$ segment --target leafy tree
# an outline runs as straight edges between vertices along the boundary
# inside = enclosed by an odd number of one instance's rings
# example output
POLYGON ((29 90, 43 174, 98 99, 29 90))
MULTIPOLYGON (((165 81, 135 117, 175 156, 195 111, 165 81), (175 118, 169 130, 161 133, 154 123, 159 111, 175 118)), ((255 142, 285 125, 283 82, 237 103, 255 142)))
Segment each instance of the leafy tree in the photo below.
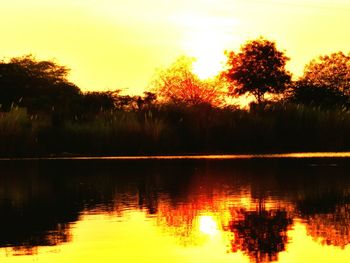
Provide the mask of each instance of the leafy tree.
POLYGON ((350 57, 341 52, 333 53, 332 54, 318 57, 305 66, 304 75, 297 81, 293 84, 291 92, 291 100, 294 102, 303 104, 328 108, 343 106, 348 106, 350 93, 350 57))
POLYGON ((25 107, 30 111, 69 111, 76 101, 81 98, 81 93, 79 88, 72 83, 68 81, 67 77, 69 72, 67 68, 59 65, 51 61, 39 61, 30 55, 10 59, 9 62, 0 61, 0 102, 2 109, 7 110, 14 104, 25 107))
POLYGON ((304 75, 300 80, 304 83, 309 86, 331 89, 338 91, 346 95, 350 95, 350 55, 346 55, 341 52, 337 52, 329 55, 321 56, 317 58, 312 60, 309 64, 305 66, 304 75))
POLYGON ((95 114, 101 111, 104 111, 113 110, 115 106, 115 100, 114 93, 109 91, 105 92, 100 92, 94 91, 96 92, 88 92, 83 95, 83 101, 82 105, 83 107, 82 111, 85 113, 90 113, 95 114))
MULTIPOLYGON (((157 96, 156 94, 148 91, 144 91, 143 96, 138 96, 122 95, 120 94, 121 90, 115 90, 117 91, 96 92, 92 92, 85 94, 85 97, 94 95, 95 99, 99 99, 97 104, 95 103, 99 108, 103 110, 110 110, 114 109, 128 111, 133 110, 131 111, 140 110, 148 110, 152 108, 156 104, 157 96)), ((87 106, 88 108, 90 104, 88 100, 87 106)))
POLYGON ((258 40, 249 41, 241 47, 240 52, 236 53, 232 51, 226 53, 228 59, 227 62, 227 70, 223 72, 222 76, 230 82, 230 92, 232 96, 242 95, 248 93, 252 94, 256 99, 258 103, 263 102, 265 93, 280 93, 286 90, 286 85, 291 81, 291 74, 284 68, 289 58, 285 56, 283 52, 277 50, 275 43, 262 38, 256 39, 258 40))
POLYGON ((200 80, 192 71, 192 64, 194 59, 186 57, 180 57, 168 68, 161 70, 153 82, 152 85, 156 93, 160 95, 160 98, 166 102, 170 102, 178 104, 196 105, 203 104, 208 104, 218 106, 223 103, 221 88, 218 83, 200 80))
POLYGON ((343 107, 343 106, 347 107, 349 103, 349 98, 341 92, 339 90, 335 89, 325 86, 317 86, 307 82, 303 81, 298 81, 293 84, 290 95, 289 100, 294 103, 307 105, 310 106, 314 106, 323 108, 328 109, 336 107, 343 107))

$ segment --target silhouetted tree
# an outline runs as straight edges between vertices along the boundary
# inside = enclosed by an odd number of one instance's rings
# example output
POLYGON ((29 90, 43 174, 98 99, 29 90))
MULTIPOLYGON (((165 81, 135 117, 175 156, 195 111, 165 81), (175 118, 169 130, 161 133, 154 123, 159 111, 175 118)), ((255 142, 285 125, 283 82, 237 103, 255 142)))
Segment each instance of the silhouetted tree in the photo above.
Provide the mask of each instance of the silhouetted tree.
POLYGON ((349 98, 337 89, 325 86, 317 86, 310 83, 306 81, 298 81, 293 84, 289 98, 291 102, 303 104, 306 105, 319 107, 328 109, 331 108, 344 106, 348 106, 349 102, 349 98))
POLYGON ((25 107, 30 111, 69 111, 81 97, 80 89, 72 83, 68 81, 67 77, 69 72, 67 68, 59 65, 51 61, 39 61, 30 55, 21 57, 13 58, 8 62, 0 61, 0 102, 3 110, 8 110, 14 104, 25 107))
POLYGON ((232 51, 226 52, 228 58, 227 63, 227 70, 222 73, 223 77, 229 81, 230 85, 230 94, 234 96, 241 95, 248 93, 252 94, 260 104, 264 99, 265 93, 282 93, 286 88, 286 84, 290 82, 291 78, 291 74, 284 68, 289 58, 282 52, 277 50, 275 43, 262 38, 256 39, 258 40, 249 41, 241 47, 240 52, 236 53, 232 51))
POLYGON ((177 103, 191 105, 208 104, 217 106, 223 103, 221 89, 218 83, 200 80, 192 71, 192 64, 194 59, 186 57, 181 57, 168 68, 161 70, 152 84, 155 91, 166 102, 177 103))
POLYGON ((99 112, 104 111, 113 110, 115 106, 115 97, 114 92, 108 91, 106 92, 88 92, 84 94, 83 99, 83 109, 82 109, 84 113, 90 113, 95 114, 99 112))
POLYGON ((141 109, 149 109, 153 107, 157 102, 157 96, 156 94, 152 92, 146 91, 145 93, 144 91, 144 96, 138 98, 138 108, 141 109))
POLYGON ((340 52, 329 55, 322 56, 312 60, 309 64, 305 66, 304 75, 296 82, 294 84, 292 88, 290 97, 293 102, 326 108, 342 106, 348 106, 349 102, 350 88, 350 57, 340 52))
POLYGON ((134 97, 133 97, 129 95, 118 95, 115 97, 115 101, 116 109, 123 110, 130 110, 134 109, 134 105, 135 101, 134 97))
POLYGON ((303 77, 300 80, 310 86, 331 89, 338 91, 346 95, 350 95, 350 55, 346 55, 341 52, 337 52, 329 55, 321 56, 317 58, 312 60, 305 68, 303 77))

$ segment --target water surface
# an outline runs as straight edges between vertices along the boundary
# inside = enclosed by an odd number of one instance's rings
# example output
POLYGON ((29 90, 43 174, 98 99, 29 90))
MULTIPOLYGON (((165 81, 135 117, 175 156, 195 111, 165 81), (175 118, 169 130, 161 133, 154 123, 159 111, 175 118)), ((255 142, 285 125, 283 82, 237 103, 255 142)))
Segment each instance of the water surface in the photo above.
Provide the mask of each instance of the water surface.
POLYGON ((69 159, 0 161, 0 262, 350 262, 350 159, 343 157, 316 156, 303 158, 274 156, 270 158, 201 158, 129 159, 83 158, 69 159))

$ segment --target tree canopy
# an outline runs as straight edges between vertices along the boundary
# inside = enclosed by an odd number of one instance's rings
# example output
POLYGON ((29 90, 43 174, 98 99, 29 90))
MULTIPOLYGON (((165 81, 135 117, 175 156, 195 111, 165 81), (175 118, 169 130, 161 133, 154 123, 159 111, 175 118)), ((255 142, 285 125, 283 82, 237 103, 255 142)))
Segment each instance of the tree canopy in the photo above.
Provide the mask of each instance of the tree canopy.
POLYGON ((307 105, 318 106, 324 108, 344 107, 349 107, 350 85, 350 56, 341 52, 337 52, 329 55, 320 56, 314 59, 308 64, 305 67, 303 76, 297 81, 293 83, 291 95, 291 100, 296 103, 301 103, 307 105))
POLYGON ((39 61, 31 55, 27 55, 22 57, 13 58, 7 62, 0 60, 0 103, 5 110, 14 104, 24 107, 31 111, 40 111, 68 107, 75 98, 79 97, 81 93, 79 88, 67 79, 69 71, 66 67, 59 65, 52 61, 39 61))
POLYGON ((336 90, 346 95, 350 95, 350 56, 346 55, 342 52, 339 52, 328 55, 324 55, 312 60, 309 64, 305 66, 304 75, 300 80, 309 86, 320 87, 328 88, 336 90))
POLYGON ((152 83, 153 88, 165 102, 180 103, 191 105, 208 104, 217 106, 223 103, 221 88, 218 82, 210 81, 203 81, 192 72, 192 64, 195 60, 184 56, 179 58, 169 67, 159 71, 158 74, 152 83))
POLYGON ((286 84, 290 82, 291 78, 291 74, 285 69, 286 63, 289 59, 283 52, 278 51, 274 42, 260 38, 252 41, 248 41, 245 45, 241 46, 240 52, 236 53, 232 51, 226 52, 227 58, 227 68, 222 74, 225 79, 229 81, 230 85, 230 92, 232 96, 242 95, 248 93, 252 94, 260 104, 264 99, 265 93, 282 93, 286 88, 286 84))
POLYGON ((323 86, 316 86, 310 85, 306 82, 298 81, 293 84, 290 96, 290 101, 297 104, 302 104, 306 105, 319 107, 327 109, 338 107, 348 106, 349 98, 337 89, 330 88, 323 86))

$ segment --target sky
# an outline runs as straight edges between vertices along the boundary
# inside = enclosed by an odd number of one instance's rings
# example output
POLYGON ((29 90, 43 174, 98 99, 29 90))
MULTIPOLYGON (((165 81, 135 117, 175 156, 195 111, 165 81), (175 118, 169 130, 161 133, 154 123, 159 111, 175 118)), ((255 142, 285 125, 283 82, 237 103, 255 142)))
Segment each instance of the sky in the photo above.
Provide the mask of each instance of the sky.
POLYGON ((182 55, 197 57, 193 70, 202 78, 213 76, 221 69, 225 59, 224 50, 236 50, 247 41, 262 36, 270 40, 276 41, 278 49, 284 50, 291 59, 287 68, 293 73, 295 78, 302 74, 304 66, 315 57, 337 51, 350 52, 350 2, 346 0, 130 0, 62 0, 58 1, 36 0, 16 0, 8 1, 2 0, 0 12, 0 58, 6 59, 27 54, 33 54, 39 59, 55 60, 59 64, 71 68, 69 79, 80 87, 83 91, 123 89, 127 94, 138 94, 149 88, 151 80, 156 74, 156 69, 166 67, 182 55))

